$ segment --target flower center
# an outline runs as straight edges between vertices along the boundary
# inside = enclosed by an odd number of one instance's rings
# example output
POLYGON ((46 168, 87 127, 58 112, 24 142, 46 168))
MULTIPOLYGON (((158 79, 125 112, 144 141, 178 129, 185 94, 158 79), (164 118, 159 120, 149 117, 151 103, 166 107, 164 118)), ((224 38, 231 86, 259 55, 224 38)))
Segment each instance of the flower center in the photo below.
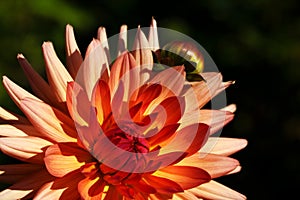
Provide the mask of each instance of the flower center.
POLYGON ((139 134, 132 125, 128 124, 122 124, 121 126, 117 126, 113 128, 106 132, 107 137, 109 138, 114 145, 129 152, 140 153, 148 153, 149 151, 149 145, 146 139, 139 134))

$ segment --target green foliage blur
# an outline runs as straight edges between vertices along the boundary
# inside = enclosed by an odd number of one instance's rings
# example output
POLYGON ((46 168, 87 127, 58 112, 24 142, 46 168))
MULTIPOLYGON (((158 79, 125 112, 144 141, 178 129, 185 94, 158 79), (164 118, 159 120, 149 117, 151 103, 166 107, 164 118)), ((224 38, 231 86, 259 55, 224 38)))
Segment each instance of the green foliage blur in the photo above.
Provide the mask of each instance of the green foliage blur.
MULTIPOLYGON (((300 26, 299 1, 295 0, 277 1, 271 0, 252 0, 238 1, 234 0, 188 1, 167 3, 167 7, 162 5, 161 1, 113 0, 109 1, 49 0, 1 0, 0 5, 0 76, 5 75, 26 89, 31 90, 16 59, 17 53, 23 53, 32 65, 40 74, 44 75, 44 65, 41 50, 41 46, 44 41, 52 41, 61 60, 65 61, 64 37, 66 24, 71 24, 74 28, 77 41, 82 53, 84 53, 88 44, 96 35, 98 26, 105 26, 108 36, 117 34, 122 24, 127 24, 129 29, 140 26, 149 26, 152 16, 157 20, 158 26, 176 30, 188 35, 200 43, 209 53, 224 76, 224 80, 236 80, 236 84, 227 89, 227 97, 228 103, 236 103, 238 108, 235 119, 224 129, 221 136, 227 137, 246 138, 249 142, 248 147, 234 156, 238 158, 243 168, 239 174, 232 175, 219 179, 222 183, 246 195, 250 199, 276 199, 284 195, 291 198, 299 185, 291 184, 291 180, 300 178, 300 162, 299 157, 300 147, 300 26)), ((1 85, 0 90, 0 105, 15 112, 20 112, 9 98, 1 85)))

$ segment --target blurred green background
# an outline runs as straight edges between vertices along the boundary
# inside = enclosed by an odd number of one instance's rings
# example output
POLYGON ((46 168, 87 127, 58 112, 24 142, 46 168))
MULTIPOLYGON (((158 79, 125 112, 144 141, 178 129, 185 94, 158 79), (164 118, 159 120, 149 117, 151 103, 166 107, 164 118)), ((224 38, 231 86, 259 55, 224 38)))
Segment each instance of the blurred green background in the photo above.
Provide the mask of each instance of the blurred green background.
MULTIPOLYGON (((248 199, 273 199, 293 197, 298 193, 299 184, 292 184, 292 180, 300 181, 300 162, 299 158, 300 148, 300 28, 299 0, 276 1, 272 0, 246 0, 242 1, 230 0, 190 1, 165 3, 169 6, 163 6, 161 1, 115 0, 108 1, 50 0, 1 0, 0 5, 0 76, 6 75, 25 88, 30 88, 16 59, 17 53, 23 53, 39 73, 44 74, 44 65, 42 57, 41 48, 43 41, 52 41, 61 60, 65 61, 64 37, 65 25, 69 23, 74 27, 77 41, 83 54, 90 40, 95 37, 99 26, 105 26, 108 36, 117 34, 122 24, 127 24, 129 29, 149 25, 152 15, 157 20, 158 26, 179 31, 193 38, 204 47, 213 59, 226 80, 236 80, 236 84, 227 89, 227 97, 228 103, 236 103, 238 107, 235 119, 223 131, 221 136, 245 138, 250 142, 247 148, 233 156, 240 160, 242 167, 241 173, 221 178, 219 181, 236 190, 248 196, 248 199)), ((1 85, 0 90, 0 105, 15 112, 19 112, 1 85)))

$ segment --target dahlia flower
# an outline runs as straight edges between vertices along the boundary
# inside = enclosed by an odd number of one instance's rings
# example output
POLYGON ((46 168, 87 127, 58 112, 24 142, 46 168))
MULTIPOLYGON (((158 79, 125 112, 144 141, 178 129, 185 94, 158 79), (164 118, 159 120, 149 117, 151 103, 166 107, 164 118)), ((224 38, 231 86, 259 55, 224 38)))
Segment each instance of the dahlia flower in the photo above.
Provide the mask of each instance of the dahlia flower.
POLYGON ((153 18, 147 38, 140 27, 137 30, 132 49, 129 51, 127 47, 127 27, 123 24, 118 39, 118 47, 116 60, 110 53, 111 49, 104 28, 100 26, 97 37, 88 46, 84 60, 76 43, 73 30, 70 25, 66 25, 66 69, 58 58, 51 42, 45 42, 42 46, 47 78, 47 82, 34 70, 22 54, 18 54, 17 58, 31 86, 33 94, 21 88, 7 77, 3 76, 3 84, 11 98, 24 114, 22 116, 1 108, 0 149, 4 153, 21 161, 17 164, 0 165, 0 181, 11 185, 0 193, 0 199, 102 199, 106 200, 129 199, 245 199, 245 196, 215 181, 219 177, 238 172, 241 168, 239 162, 229 156, 245 147, 248 141, 241 139, 217 137, 216 133, 232 120, 236 107, 232 104, 220 109, 207 109, 203 108, 211 99, 231 85, 231 81, 223 82, 221 74, 216 72, 202 72, 203 58, 196 60, 198 64, 194 71, 186 71, 186 65, 166 67, 161 70, 153 70, 156 65, 153 53, 160 49, 156 23, 153 18), (201 79, 197 81, 187 81, 187 74, 197 74, 201 79))

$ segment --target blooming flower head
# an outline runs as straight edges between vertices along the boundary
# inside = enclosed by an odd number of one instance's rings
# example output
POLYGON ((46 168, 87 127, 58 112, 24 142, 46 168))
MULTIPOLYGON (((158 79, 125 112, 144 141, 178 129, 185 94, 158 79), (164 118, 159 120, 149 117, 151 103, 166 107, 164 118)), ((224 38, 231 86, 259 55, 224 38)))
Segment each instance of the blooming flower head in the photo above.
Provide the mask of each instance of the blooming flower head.
POLYGON ((0 193, 0 199, 106 199, 245 199, 245 196, 213 180, 213 179, 240 171, 240 163, 229 156, 246 146, 246 140, 229 138, 216 137, 216 132, 233 119, 235 105, 230 105, 218 110, 202 108, 215 96, 231 85, 231 81, 223 82, 221 74, 216 72, 202 72, 204 65, 204 59, 191 43, 178 41, 169 43, 160 49, 158 29, 153 18, 147 37, 140 27, 136 30, 135 38, 131 50, 127 49, 127 27, 122 25, 118 40, 118 48, 114 59, 104 27, 99 28, 97 38, 89 44, 84 60, 76 43, 72 26, 66 25, 66 38, 67 68, 61 63, 54 50, 52 43, 46 41, 42 46, 47 76, 47 82, 32 68, 23 55, 19 54, 17 58, 29 81, 34 95, 26 91, 7 78, 3 77, 4 86, 10 96, 26 117, 18 115, 1 108, 0 148, 2 152, 23 162, 18 164, 0 166, 1 173, 0 180, 12 185, 0 193))

